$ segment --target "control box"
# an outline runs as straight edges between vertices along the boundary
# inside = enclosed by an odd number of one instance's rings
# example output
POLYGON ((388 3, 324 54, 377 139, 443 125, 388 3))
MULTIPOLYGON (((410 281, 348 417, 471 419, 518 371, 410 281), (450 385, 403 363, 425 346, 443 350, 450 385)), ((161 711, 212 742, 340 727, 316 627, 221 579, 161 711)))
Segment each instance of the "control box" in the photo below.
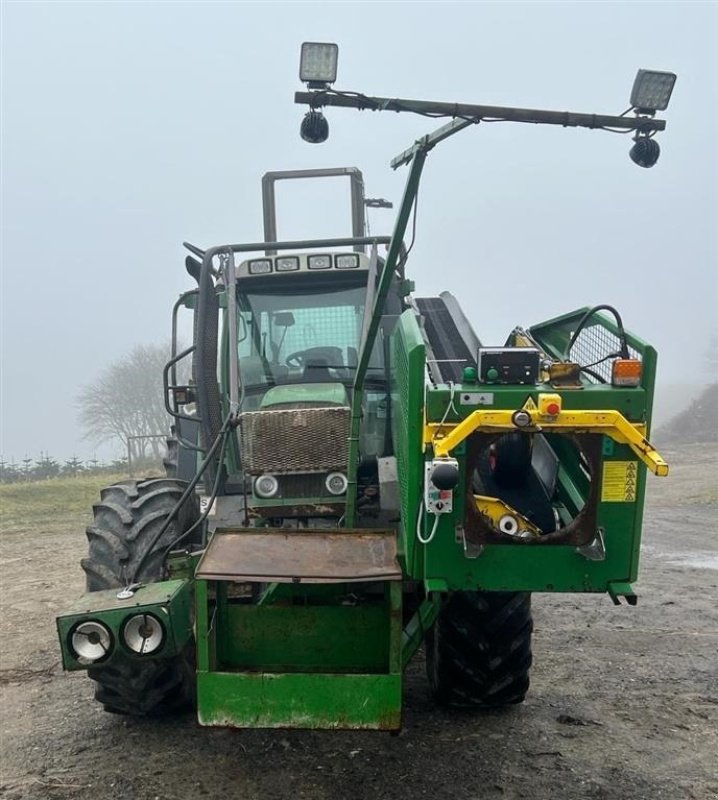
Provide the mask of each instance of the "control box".
POLYGON ((527 347, 497 347, 495 348, 479 348, 477 361, 479 381, 488 384, 536 384, 539 380, 541 361, 541 354, 537 348, 527 347))
POLYGON ((453 489, 439 489, 432 483, 431 476, 435 465, 431 462, 427 462, 425 468, 424 501, 426 513, 431 514, 444 514, 453 512, 453 489))

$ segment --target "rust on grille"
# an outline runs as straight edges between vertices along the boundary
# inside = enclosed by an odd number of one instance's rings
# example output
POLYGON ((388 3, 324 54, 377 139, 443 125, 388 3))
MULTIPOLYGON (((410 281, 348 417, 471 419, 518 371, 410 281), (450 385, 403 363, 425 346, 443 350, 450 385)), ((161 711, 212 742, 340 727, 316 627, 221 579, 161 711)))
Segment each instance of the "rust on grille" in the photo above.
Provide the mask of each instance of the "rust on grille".
POLYGON ((330 406, 317 408, 298 408, 245 412, 239 417, 241 435, 242 461, 245 472, 254 475, 265 473, 295 473, 326 472, 334 470, 346 471, 350 414, 349 407, 330 406))

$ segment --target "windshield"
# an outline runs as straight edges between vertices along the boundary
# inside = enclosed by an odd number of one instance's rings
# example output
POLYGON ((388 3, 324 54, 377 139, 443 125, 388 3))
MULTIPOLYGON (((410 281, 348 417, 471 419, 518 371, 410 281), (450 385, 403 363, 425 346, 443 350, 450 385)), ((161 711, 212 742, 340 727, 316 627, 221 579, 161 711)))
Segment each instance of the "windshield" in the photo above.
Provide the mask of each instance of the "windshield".
MULTIPOLYGON (((308 286, 304 280, 303 284, 285 284, 281 294, 271 286, 253 291, 238 291, 238 348, 241 378, 245 391, 283 383, 314 382, 352 382, 356 368, 365 306, 366 289, 364 285, 329 290, 326 286, 308 286)), ((383 379, 383 348, 380 335, 370 361, 367 379, 383 379)))

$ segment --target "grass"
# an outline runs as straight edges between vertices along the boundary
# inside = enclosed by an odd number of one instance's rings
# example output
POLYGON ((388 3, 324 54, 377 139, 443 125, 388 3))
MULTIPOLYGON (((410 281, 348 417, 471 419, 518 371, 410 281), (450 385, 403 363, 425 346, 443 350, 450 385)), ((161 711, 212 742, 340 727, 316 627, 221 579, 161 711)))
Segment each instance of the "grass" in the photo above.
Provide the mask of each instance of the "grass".
POLYGON ((93 476, 80 476, 73 478, 56 478, 35 482, 0 485, 0 534, 26 533, 41 532, 45 529, 51 528, 55 530, 64 524, 72 525, 85 524, 90 520, 93 503, 97 502, 101 488, 127 476, 102 474, 93 476))

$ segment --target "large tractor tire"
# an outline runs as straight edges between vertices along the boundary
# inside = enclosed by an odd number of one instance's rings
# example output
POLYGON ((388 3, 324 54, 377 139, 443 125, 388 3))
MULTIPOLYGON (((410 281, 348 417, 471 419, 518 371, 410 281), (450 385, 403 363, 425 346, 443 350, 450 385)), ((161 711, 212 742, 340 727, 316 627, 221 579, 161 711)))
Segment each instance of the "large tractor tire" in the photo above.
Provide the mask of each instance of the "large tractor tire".
POLYGON ((523 702, 529 686, 529 671, 532 661, 531 646, 532 622, 530 593, 486 592, 455 592, 449 596, 426 640, 427 672, 431 689, 437 702, 450 707, 468 709, 492 708, 523 702))
MULTIPOLYGON (((129 480, 112 485, 102 490, 100 502, 94 506, 94 522, 87 529, 89 556, 80 562, 86 574, 86 584, 88 592, 121 587, 127 584, 158 530, 164 523, 187 486, 185 482, 173 479, 158 478, 138 481, 129 480)), ((191 641, 183 653, 173 658, 140 660, 119 654, 107 666, 88 669, 88 674, 96 683, 95 698, 109 712, 144 716, 165 714, 186 709, 193 704, 195 673, 193 662, 194 647, 191 641)), ((164 552, 169 544, 197 520, 199 513, 197 497, 193 494, 188 499, 146 559, 136 579, 145 584, 163 579, 164 552)), ((201 538, 199 531, 191 537, 197 542, 201 538)))

